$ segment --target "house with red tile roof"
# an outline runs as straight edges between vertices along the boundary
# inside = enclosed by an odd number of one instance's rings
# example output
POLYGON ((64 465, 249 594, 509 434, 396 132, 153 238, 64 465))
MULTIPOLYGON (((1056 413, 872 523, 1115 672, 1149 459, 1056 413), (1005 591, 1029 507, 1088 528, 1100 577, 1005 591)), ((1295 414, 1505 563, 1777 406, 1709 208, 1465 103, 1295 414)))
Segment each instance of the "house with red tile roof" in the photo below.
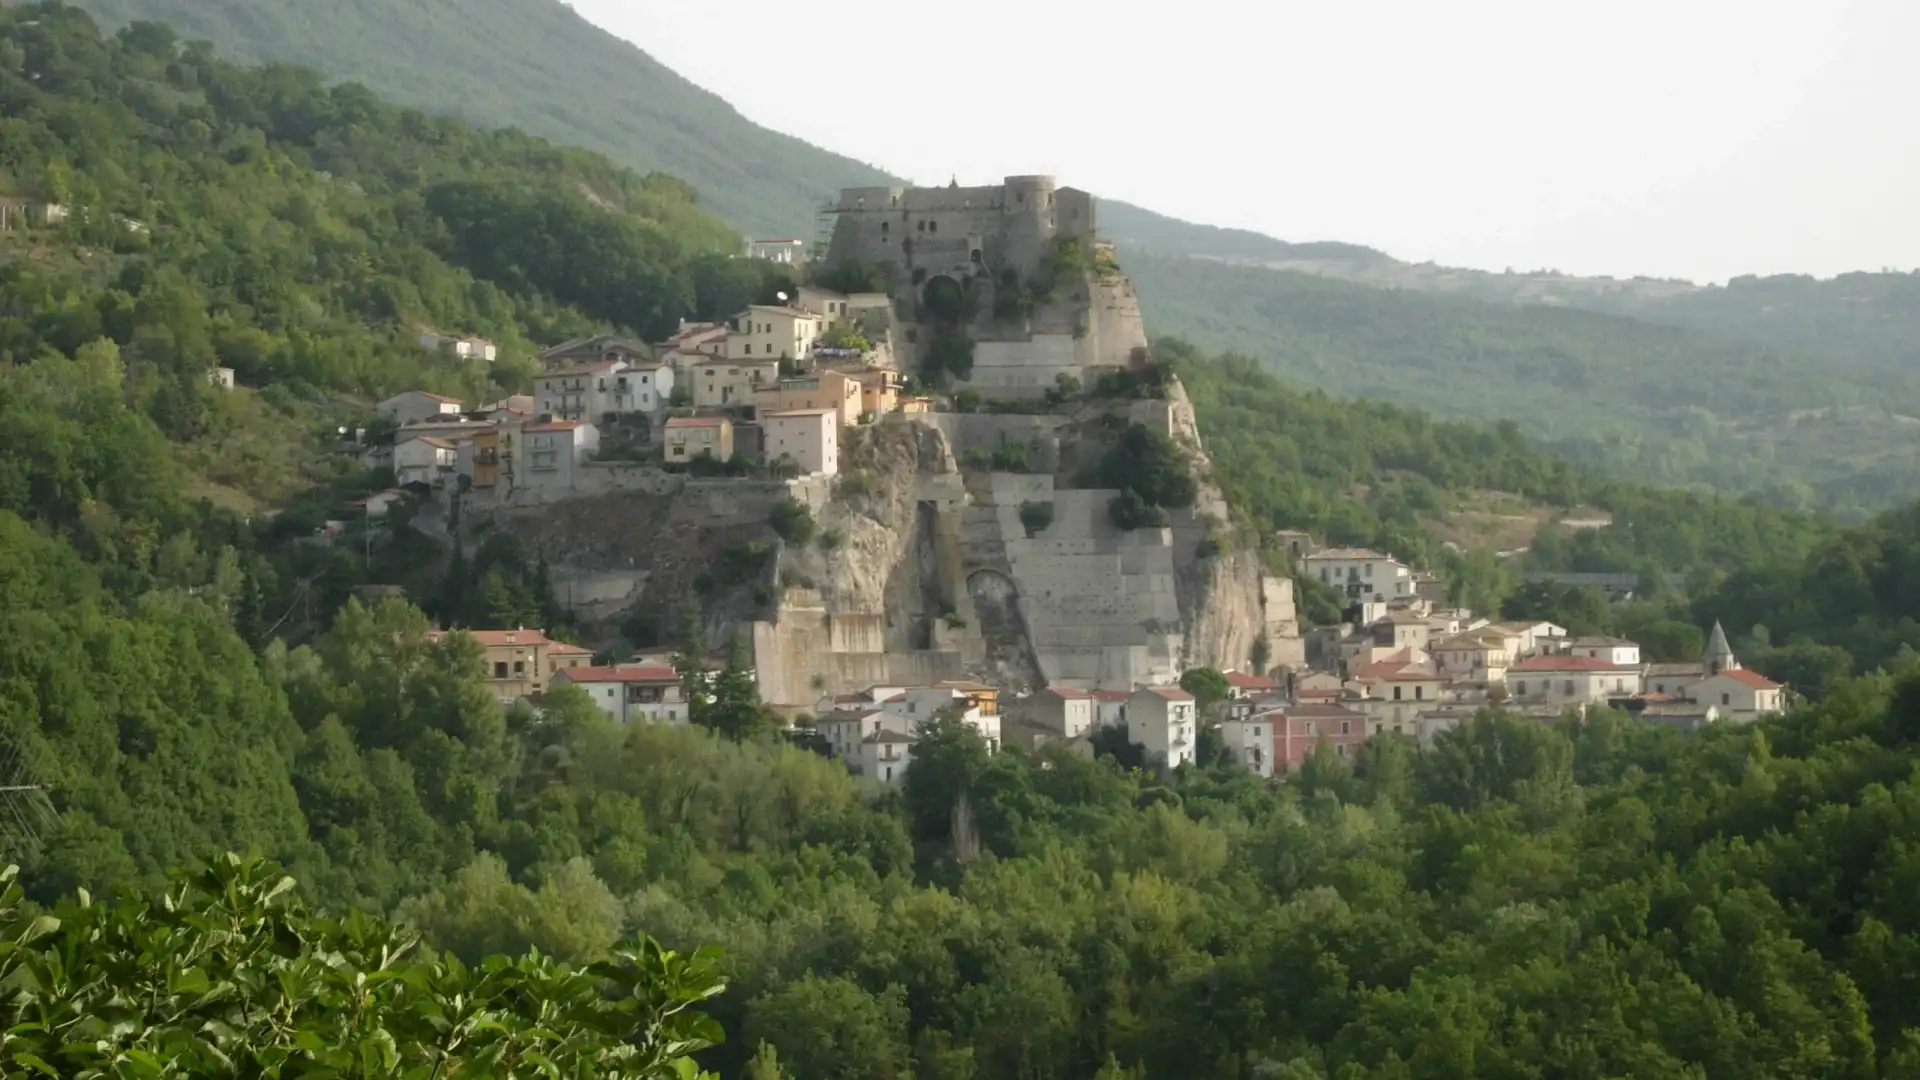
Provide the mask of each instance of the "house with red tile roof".
POLYGON ((553 686, 574 685, 585 691, 604 712, 622 723, 643 722, 662 723, 678 726, 689 722, 688 708, 679 673, 673 667, 647 664, 625 664, 612 666, 584 666, 562 669, 554 675, 553 686))
POLYGON ((1609 699, 1638 695, 1642 689, 1642 668, 1638 665, 1623 665, 1598 657, 1547 654, 1528 658, 1510 666, 1507 673, 1507 687, 1512 700, 1527 705, 1553 705, 1568 708, 1605 704, 1609 699))
POLYGON ((1035 693, 1026 703, 1026 715, 1034 723, 1065 738, 1076 738, 1091 728, 1095 721, 1095 700, 1091 691, 1059 686, 1049 686, 1035 693))
POLYGON ((543 693, 558 672, 591 665, 591 650, 551 639, 539 629, 517 628, 433 632, 431 639, 440 640, 454 634, 463 634, 478 643, 483 651, 483 663, 489 687, 500 701, 510 703, 543 693))
POLYGON ((458 419, 462 410, 462 402, 458 399, 419 390, 407 390, 396 394, 378 403, 376 409, 380 415, 391 418, 401 425, 432 419, 458 419))

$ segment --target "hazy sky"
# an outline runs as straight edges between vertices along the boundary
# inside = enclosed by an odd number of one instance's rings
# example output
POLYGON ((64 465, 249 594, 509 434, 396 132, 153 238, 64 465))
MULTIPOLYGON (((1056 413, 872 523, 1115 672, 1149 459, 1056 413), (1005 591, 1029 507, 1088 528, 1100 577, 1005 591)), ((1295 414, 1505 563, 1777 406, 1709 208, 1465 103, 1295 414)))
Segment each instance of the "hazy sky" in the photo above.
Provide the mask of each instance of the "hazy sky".
POLYGON ((964 4, 847 0, 814 9, 764 0, 572 0, 581 13, 730 101, 751 119, 922 183, 988 183, 1005 174, 1049 172, 1065 183, 1189 220, 1250 228, 1289 240, 1337 239, 1374 245, 1402 258, 1481 267, 1722 279, 1746 272, 1838 272, 1920 264, 1920 0, 1196 0, 1149 6, 1123 0, 977 0, 964 4))

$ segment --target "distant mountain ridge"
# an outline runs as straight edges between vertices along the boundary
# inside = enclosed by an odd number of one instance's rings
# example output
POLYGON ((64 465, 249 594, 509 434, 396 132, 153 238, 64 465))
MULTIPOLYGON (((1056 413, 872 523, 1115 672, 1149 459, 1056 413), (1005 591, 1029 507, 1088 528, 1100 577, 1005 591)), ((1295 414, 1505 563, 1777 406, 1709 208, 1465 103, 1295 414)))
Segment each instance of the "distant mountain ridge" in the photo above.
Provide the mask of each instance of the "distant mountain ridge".
MULTIPOLYGON (((1335 392, 1378 397, 1466 419, 1511 419, 1558 451, 1636 476, 1764 494, 1775 501, 1854 514, 1919 494, 1920 408, 1920 274, 1853 274, 1826 281, 1791 276, 1737 279, 1724 287, 1649 278, 1582 277, 1551 272, 1503 273, 1409 263, 1372 248, 1339 242, 1291 243, 1248 230, 1196 225, 1121 202, 1102 200, 1099 224, 1140 286, 1151 330, 1256 357, 1282 376, 1335 392)), ((186 39, 204 38, 237 59, 298 62, 335 78, 358 80, 390 99, 603 152, 623 165, 675 175, 696 187, 703 206, 748 233, 815 237, 819 210, 841 187, 902 182, 881 170, 754 124, 722 100, 554 0, 333 0, 320 15, 311 0, 77 0, 109 26, 140 18, 170 23, 186 39)))

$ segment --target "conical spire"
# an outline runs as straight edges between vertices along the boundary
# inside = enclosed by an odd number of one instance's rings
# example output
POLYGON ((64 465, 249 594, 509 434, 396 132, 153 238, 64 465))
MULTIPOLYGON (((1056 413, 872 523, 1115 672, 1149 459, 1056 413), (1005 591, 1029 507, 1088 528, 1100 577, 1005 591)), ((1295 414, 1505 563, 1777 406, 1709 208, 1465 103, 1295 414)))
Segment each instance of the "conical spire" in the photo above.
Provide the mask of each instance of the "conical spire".
POLYGON ((1710 638, 1702 658, 1702 665, 1706 675, 1712 676, 1729 670, 1737 670, 1740 666, 1729 644, 1721 623, 1717 619, 1713 627, 1710 638))

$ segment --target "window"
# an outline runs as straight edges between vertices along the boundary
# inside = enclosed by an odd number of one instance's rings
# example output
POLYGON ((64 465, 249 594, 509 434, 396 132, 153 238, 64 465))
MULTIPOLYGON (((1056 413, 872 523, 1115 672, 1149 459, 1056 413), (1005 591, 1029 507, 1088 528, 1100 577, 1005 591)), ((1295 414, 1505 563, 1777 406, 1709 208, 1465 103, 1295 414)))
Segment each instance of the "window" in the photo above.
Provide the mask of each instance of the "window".
POLYGON ((507 676, 507 664, 504 662, 495 662, 493 666, 494 668, 494 678, 499 679, 505 679, 507 676))
POLYGON ((1721 696, 1721 705, 1731 705, 1731 697, 1730 693, 1723 693, 1721 696))
POLYGON ((929 221, 927 231, 930 233, 937 233, 937 221, 929 221))
POLYGON ((1563 680, 1563 693, 1567 696, 1573 696, 1575 692, 1575 684, 1573 680, 1563 680))
POLYGON ((1415 688, 1415 696, 1416 700, 1424 700, 1424 685, 1417 685, 1415 688))
POLYGON ((1304 733, 1307 736, 1311 736, 1315 735, 1315 725, 1313 721, 1306 721, 1304 733))
POLYGON ((1516 695, 1525 695, 1527 692, 1527 685, 1525 681, 1520 681, 1515 684, 1515 691, 1516 695))
POLYGON ((1338 757, 1345 759, 1348 755, 1348 749, 1347 744, 1336 744, 1336 750, 1338 757))
POLYGON ((1346 735, 1350 734, 1350 721, 1341 721, 1341 735, 1346 735))
POLYGON ((885 768, 885 778, 888 782, 892 779, 893 771, 892 765, 885 768))
POLYGON ((916 232, 926 232, 926 221, 916 222, 916 232))
POLYGON ((883 222, 881 224, 881 233, 884 238, 889 235, 890 226, 889 223, 883 222))
POLYGON ((1393 689, 1393 699, 1397 701, 1402 699, 1402 694, 1403 688, 1399 686, 1395 686, 1393 689))
POLYGON ((513 671, 514 675, 519 676, 524 674, 525 666, 524 661, 515 661, 513 664, 513 671))
POLYGON ((743 345, 743 354, 751 355, 752 351, 752 345, 749 343, 743 345))

